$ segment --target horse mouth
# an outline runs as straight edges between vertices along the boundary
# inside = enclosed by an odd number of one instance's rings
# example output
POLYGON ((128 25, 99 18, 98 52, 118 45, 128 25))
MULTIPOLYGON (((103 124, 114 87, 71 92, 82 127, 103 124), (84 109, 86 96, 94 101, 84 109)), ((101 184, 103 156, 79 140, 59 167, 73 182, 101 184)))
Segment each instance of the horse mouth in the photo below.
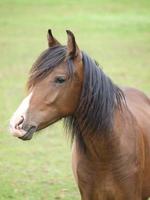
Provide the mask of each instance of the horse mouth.
POLYGON ((15 121, 10 122, 10 124, 9 129, 12 135, 20 139, 25 141, 26 140, 31 140, 35 132, 39 131, 51 125, 60 119, 62 118, 58 117, 60 118, 55 118, 55 119, 49 122, 45 123, 41 123, 40 125, 38 124, 35 125, 35 123, 28 123, 24 122, 24 118, 23 117, 21 118, 16 122, 17 121, 13 122, 15 121))
POLYGON ((23 136, 17 138, 24 140, 31 140, 33 136, 34 133, 36 132, 37 128, 36 126, 31 126, 26 132, 23 136))

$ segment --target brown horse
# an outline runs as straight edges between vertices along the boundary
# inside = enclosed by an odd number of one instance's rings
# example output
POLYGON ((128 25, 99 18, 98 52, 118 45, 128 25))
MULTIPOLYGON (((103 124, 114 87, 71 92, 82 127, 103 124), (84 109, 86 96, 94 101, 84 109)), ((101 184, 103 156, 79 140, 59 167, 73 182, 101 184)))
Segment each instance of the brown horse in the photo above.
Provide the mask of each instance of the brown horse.
POLYGON ((80 191, 82 200, 146 200, 150 195, 150 99, 140 91, 131 88, 121 89, 117 86, 105 75, 96 62, 78 48, 73 33, 67 30, 68 40, 67 46, 62 46, 53 36, 50 30, 48 32, 48 40, 49 48, 43 52, 34 64, 31 70, 28 85, 29 94, 21 104, 13 116, 10 122, 10 129, 13 135, 24 140, 28 140, 32 138, 34 132, 42 129, 63 118, 64 122, 72 137, 73 143, 73 158, 72 162, 74 175, 80 191))

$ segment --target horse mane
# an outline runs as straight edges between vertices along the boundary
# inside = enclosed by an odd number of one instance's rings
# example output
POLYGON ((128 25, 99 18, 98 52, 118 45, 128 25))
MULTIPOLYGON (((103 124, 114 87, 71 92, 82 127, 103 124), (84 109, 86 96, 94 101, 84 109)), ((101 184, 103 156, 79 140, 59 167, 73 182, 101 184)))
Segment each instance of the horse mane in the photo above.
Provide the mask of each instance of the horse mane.
POLYGON ((107 135, 113 131, 113 125, 114 113, 117 108, 122 109, 122 104, 125 100, 123 92, 119 87, 112 82, 110 78, 106 76, 100 67, 99 67, 97 62, 90 58, 87 54, 83 52, 82 54, 83 58, 84 72, 84 78, 82 92, 76 111, 70 116, 65 118, 65 126, 72 134, 72 142, 75 136, 78 140, 81 148, 85 148, 83 136, 86 134, 91 134, 91 137, 96 134, 98 135, 103 134, 107 135))
POLYGON ((59 46, 59 45, 47 49, 39 56, 33 65, 29 73, 29 78, 27 84, 27 88, 28 90, 34 86, 38 81, 43 79, 57 66, 65 59, 66 55, 66 46, 59 46))
MULTIPOLYGON (((119 87, 112 82, 110 78, 106 76, 100 67, 97 62, 90 58, 86 53, 82 52, 82 56, 84 69, 84 77, 81 95, 80 98, 79 103, 74 113, 70 116, 65 117, 64 122, 65 128, 72 133, 72 141, 76 137, 79 141, 81 148, 85 147, 83 135, 87 134, 91 134, 91 136, 95 134, 99 135, 104 134, 102 135, 107 135, 113 131, 113 125, 114 113, 117 108, 121 109, 122 103, 125 99, 123 92, 119 87)), ((51 71, 66 59, 67 49, 66 51, 66 46, 56 46, 52 48, 49 48, 42 53, 33 65, 30 71, 29 78, 27 85, 29 89, 34 85, 40 80, 45 78, 51 71)), ((67 61, 68 67, 68 72, 70 77, 73 77, 74 69, 74 65, 72 59, 68 57, 67 61)))

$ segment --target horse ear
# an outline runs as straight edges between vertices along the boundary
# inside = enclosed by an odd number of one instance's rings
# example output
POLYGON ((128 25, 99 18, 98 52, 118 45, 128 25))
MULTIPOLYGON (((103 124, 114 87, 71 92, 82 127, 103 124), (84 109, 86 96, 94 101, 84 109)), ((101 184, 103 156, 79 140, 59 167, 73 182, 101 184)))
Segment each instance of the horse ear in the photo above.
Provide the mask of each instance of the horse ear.
POLYGON ((74 35, 70 30, 66 30, 68 38, 67 45, 67 51, 68 57, 69 55, 72 59, 79 58, 81 59, 82 55, 81 57, 81 52, 78 47, 76 43, 74 35))
POLYGON ((51 47, 57 46, 58 45, 62 45, 53 37, 51 29, 48 29, 47 38, 48 42, 48 46, 51 47))

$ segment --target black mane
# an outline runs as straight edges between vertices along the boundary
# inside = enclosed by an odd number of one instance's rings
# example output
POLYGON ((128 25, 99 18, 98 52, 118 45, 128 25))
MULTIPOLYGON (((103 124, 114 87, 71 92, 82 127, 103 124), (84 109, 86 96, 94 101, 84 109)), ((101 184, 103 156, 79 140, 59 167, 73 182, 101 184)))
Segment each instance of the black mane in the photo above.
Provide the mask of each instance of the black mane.
POLYGON ((31 69, 29 74, 29 78, 27 84, 27 88, 29 89, 34 85, 40 80, 45 78, 50 72, 62 62, 63 62, 66 56, 66 46, 55 46, 50 48, 49 48, 44 51, 38 58, 33 65, 31 69))
POLYGON ((84 142, 83 135, 87 134, 91 134, 91 136, 95 134, 110 134, 113 130, 113 120, 114 112, 117 107, 121 109, 122 104, 122 100, 124 100, 124 95, 121 89, 112 82, 110 78, 106 76, 102 70, 95 61, 91 59, 88 55, 83 52, 82 54, 83 58, 84 72, 84 80, 83 85, 82 92, 79 103, 75 112, 72 116, 67 117, 65 120, 65 124, 66 128, 72 132, 72 140, 75 136, 79 141, 80 144, 83 148, 84 142))

